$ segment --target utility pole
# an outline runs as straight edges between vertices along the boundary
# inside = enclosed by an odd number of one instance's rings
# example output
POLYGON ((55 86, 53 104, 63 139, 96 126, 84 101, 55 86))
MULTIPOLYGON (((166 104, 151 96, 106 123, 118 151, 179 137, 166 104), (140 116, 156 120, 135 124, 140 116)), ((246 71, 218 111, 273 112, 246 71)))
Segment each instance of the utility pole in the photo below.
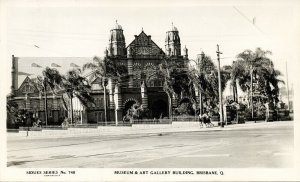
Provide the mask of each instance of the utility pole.
POLYGON ((289 95, 289 90, 288 77, 288 73, 287 64, 287 60, 286 62, 286 78, 287 88, 287 92, 288 106, 288 110, 290 113, 290 107, 289 102, 290 104, 289 95))
MULTIPOLYGON (((202 106, 202 96, 201 85, 199 88, 199 112, 202 117, 202 109, 203 111, 202 106)), ((203 60, 205 56, 204 52, 202 51, 200 55, 200 59, 198 59, 198 63, 199 75, 201 74, 201 70, 200 65, 203 60)))
POLYGON ((250 94, 251 100, 251 117, 253 121, 254 118, 254 114, 253 99, 253 67, 251 62, 250 74, 251 78, 250 89, 251 96, 250 94))
POLYGON ((222 97, 221 82, 220 66, 220 54, 221 54, 223 53, 219 51, 219 46, 217 43, 217 49, 216 54, 217 52, 218 68, 218 83, 219 89, 218 87, 219 93, 219 107, 220 117, 220 121, 221 127, 224 127, 223 118, 223 110, 222 97))
POLYGON ((44 112, 45 110, 44 114, 45 118, 45 123, 47 127, 48 124, 48 109, 47 105, 48 107, 47 100, 47 79, 45 76, 43 81, 44 87, 44 112))

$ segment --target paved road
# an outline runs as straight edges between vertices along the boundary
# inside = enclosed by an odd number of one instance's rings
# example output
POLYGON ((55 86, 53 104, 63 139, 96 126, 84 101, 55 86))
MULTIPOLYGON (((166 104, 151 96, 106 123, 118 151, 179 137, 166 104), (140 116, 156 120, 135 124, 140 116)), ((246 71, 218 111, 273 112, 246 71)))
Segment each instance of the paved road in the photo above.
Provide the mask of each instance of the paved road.
POLYGON ((59 139, 55 138, 32 139, 28 138, 12 139, 8 138, 8 167, 57 167, 78 168, 82 167, 97 168, 131 167, 152 168, 152 167, 159 168, 190 168, 246 168, 253 167, 270 168, 293 167, 292 159, 293 153, 293 122, 285 122, 287 123, 276 125, 257 125, 257 127, 251 128, 241 127, 240 129, 228 130, 212 130, 206 131, 202 130, 191 132, 174 132, 157 134, 138 134, 111 136, 86 136, 62 138, 59 139))

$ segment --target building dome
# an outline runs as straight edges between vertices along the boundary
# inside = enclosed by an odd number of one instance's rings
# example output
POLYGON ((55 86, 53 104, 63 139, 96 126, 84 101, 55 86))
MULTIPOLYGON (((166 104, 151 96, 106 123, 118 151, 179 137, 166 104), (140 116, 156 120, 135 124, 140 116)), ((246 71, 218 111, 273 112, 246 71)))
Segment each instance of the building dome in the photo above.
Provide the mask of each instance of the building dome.
POLYGON ((171 29, 168 31, 167 32, 165 42, 173 42, 173 41, 181 43, 180 42, 179 32, 177 28, 177 27, 174 26, 172 22, 172 24, 171 29))
POLYGON ((168 56, 180 56, 181 54, 181 47, 179 33, 178 29, 172 24, 171 30, 170 30, 166 32, 165 45, 165 49, 168 56))
POLYGON ((115 29, 122 30, 122 26, 118 24, 117 19, 115 23, 115 24, 112 29, 115 29))
POLYGON ((119 25, 117 21, 116 22, 113 28, 110 32, 111 32, 110 35, 109 39, 110 41, 125 42, 125 38, 123 34, 123 30, 121 25, 119 25))
POLYGON ((173 24, 172 22, 171 30, 169 31, 174 31, 178 32, 177 26, 176 28, 173 24))
POLYGON ((114 26, 113 29, 110 30, 109 42, 108 49, 108 56, 122 56, 126 55, 125 42, 125 38, 123 32, 122 26, 117 23, 119 22, 116 21, 114 26))
POLYGON ((178 31, 177 27, 173 26, 172 27, 171 31, 177 31, 178 33, 178 31))

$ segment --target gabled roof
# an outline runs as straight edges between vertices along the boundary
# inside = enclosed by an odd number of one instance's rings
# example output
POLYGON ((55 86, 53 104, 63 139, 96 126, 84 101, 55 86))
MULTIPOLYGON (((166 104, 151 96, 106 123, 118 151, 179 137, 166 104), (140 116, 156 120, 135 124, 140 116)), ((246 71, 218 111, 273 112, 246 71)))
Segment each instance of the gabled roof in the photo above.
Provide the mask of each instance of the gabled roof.
POLYGON ((18 89, 18 90, 22 90, 24 86, 28 85, 28 84, 34 87, 35 91, 37 91, 38 90, 35 84, 29 77, 28 75, 21 84, 19 88, 18 89))
POLYGON ((147 35, 143 30, 139 35, 135 36, 135 39, 128 45, 126 49, 130 48, 132 51, 133 55, 161 55, 165 54, 161 48, 151 39, 151 36, 147 35))

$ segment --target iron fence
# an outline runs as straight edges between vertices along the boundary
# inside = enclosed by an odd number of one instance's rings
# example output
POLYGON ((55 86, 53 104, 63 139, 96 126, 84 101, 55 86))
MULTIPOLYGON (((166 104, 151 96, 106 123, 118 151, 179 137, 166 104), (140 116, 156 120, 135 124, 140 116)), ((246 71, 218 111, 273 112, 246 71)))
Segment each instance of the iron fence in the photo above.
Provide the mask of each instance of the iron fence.
POLYGON ((199 118, 196 116, 173 116, 172 118, 172 122, 195 122, 199 121, 199 118))

